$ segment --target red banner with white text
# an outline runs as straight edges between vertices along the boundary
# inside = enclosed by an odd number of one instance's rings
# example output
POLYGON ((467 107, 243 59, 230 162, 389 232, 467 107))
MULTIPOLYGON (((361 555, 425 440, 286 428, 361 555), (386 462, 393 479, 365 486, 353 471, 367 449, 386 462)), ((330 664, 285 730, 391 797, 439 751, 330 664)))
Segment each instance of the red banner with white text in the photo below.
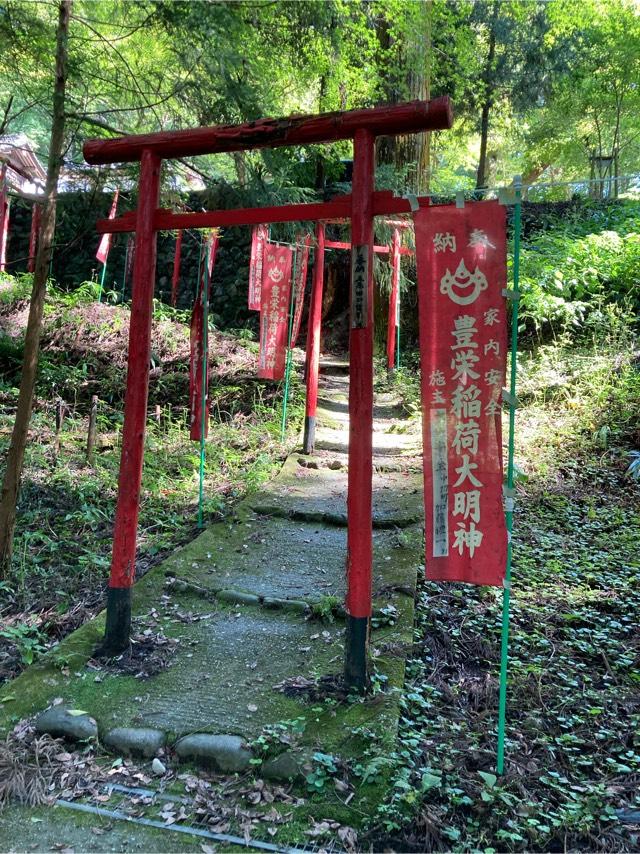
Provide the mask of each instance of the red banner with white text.
POLYGON ((260 344, 258 377, 277 380, 284 376, 288 330, 287 326, 291 285, 292 249, 271 243, 265 243, 261 289, 260 344))
POLYGON ((261 288, 263 269, 264 250, 268 239, 268 227, 264 225, 257 225, 253 227, 250 259, 249 274, 248 306, 249 310, 261 311, 261 288))
POLYGON ((296 253, 297 262, 295 280, 295 305, 292 330, 291 347, 295 347, 300 327, 304 302, 309 253, 311 242, 311 235, 307 235, 303 243, 298 245, 296 253))
MULTIPOLYGON (((112 235, 111 233, 106 233, 102 235, 96 255, 97 260, 101 263, 106 264, 111 245, 112 235)), ((108 219, 114 219, 116 215, 118 199, 120 190, 116 189, 112 202, 112 204, 108 219)))
POLYGON ((460 581, 483 585, 502 586, 506 567, 507 534, 503 506, 503 477, 501 416, 502 389, 505 384, 507 347, 506 282, 506 209, 496 201, 465 203, 464 207, 436 206, 421 209, 414 213, 419 303, 426 554, 426 577, 430 580, 460 581))

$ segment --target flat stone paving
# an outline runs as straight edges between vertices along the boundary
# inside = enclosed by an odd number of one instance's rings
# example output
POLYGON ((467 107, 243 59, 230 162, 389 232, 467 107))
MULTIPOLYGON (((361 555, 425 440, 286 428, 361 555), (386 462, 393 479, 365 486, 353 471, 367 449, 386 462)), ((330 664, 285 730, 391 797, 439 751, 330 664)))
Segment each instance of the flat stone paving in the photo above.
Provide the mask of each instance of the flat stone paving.
MULTIPOLYGON (((165 732, 169 746, 180 736, 198 731, 255 738, 265 725, 309 714, 308 703, 285 695, 275 687, 287 678, 338 675, 342 672, 344 623, 339 617, 329 625, 281 606, 288 601, 322 604, 327 597, 345 596, 347 447, 348 437, 348 379, 340 363, 322 381, 317 433, 318 452, 311 458, 293 452, 278 476, 259 493, 239 503, 231 519, 214 525, 145 576, 134 588, 135 630, 162 634, 176 645, 167 668, 145 679, 101 669, 89 657, 103 630, 104 614, 80 629, 0 692, 0 732, 6 732, 17 720, 41 712, 58 697, 69 708, 84 710, 96 719, 101 739, 115 727, 146 727, 165 732), (239 604, 238 594, 252 594, 248 604, 239 604)), ((306 736, 311 747, 348 754, 352 727, 366 722, 393 749, 399 712, 398 699, 404 673, 404 660, 412 641, 414 593, 418 566, 422 563, 422 483, 419 468, 419 433, 409 430, 397 400, 390 394, 377 396, 374 442, 374 605, 395 606, 396 622, 373 631, 372 642, 378 672, 387 676, 389 691, 371 702, 315 714, 306 736)))

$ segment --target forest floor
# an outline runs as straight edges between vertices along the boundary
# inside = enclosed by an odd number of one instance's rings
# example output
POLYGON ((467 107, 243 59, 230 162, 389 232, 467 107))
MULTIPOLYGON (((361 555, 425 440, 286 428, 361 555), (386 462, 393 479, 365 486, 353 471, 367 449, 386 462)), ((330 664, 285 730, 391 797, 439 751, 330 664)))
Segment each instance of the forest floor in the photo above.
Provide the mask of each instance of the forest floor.
MULTIPOLYGON (((628 476, 629 451, 640 446, 637 423, 640 376, 633 340, 616 337, 605 344, 559 342, 521 353, 517 439, 517 513, 515 522, 506 775, 494 775, 501 601, 498 590, 419 582, 412 654, 408 661, 396 750, 378 744, 375 733, 361 733, 368 741, 360 759, 340 764, 331 752, 323 753, 300 790, 238 780, 226 785, 229 796, 285 815, 297 798, 319 797, 325 805, 305 828, 297 827, 296 845, 317 844, 328 849, 496 851, 637 850, 640 845, 640 652, 637 629, 640 613, 640 485, 628 476), (376 789, 375 804, 352 822, 334 821, 327 803, 376 789), (358 841, 348 828, 357 825, 358 841)), ((69 613, 69 590, 92 590, 105 577, 117 460, 116 448, 105 448, 98 459, 103 481, 81 460, 86 397, 65 427, 76 440, 65 442, 54 465, 53 405, 39 408, 33 428, 47 437, 42 446, 30 449, 35 497, 74 459, 75 468, 56 482, 55 495, 69 493, 70 508, 55 509, 51 534, 39 516, 48 502, 25 502, 30 521, 21 531, 18 572, 2 596, 14 618, 10 630, 32 636, 30 602, 40 603, 59 614, 69 613), (94 541, 90 554, 102 556, 102 565, 85 556, 81 544, 94 541), (94 566, 91 585, 81 577, 94 566)), ((176 436, 175 455, 184 454, 181 473, 165 475, 161 464, 144 492, 141 559, 154 563, 196 534, 194 449, 176 436), (181 540, 174 538, 171 513, 182 522, 181 540), (168 523, 154 530, 155 517, 168 523)), ((233 391, 228 397, 231 420, 242 425, 243 444, 232 466, 219 461, 213 469, 227 472, 219 493, 211 482, 208 521, 213 521, 247 486, 244 469, 257 472, 249 490, 273 473, 278 453, 259 461, 266 439, 274 443, 278 419, 250 415, 243 382, 235 415, 233 391)), ((121 775, 137 786, 156 787, 147 762, 105 766, 89 748, 77 751, 56 744, 50 749, 50 764, 62 766, 56 777, 62 792, 91 770, 102 783, 121 775)), ((180 783, 210 827, 225 813, 212 775, 186 773, 180 783)), ((135 837, 108 821, 86 817, 83 828, 99 848, 106 830, 116 851, 135 846, 135 837)), ((58 844, 65 822, 41 806, 29 813, 38 839, 58 844)), ((396 385, 408 410, 418 413, 415 371, 401 370, 396 385)), ((15 762, 29 763, 33 756, 31 735, 19 726, 13 742, 15 762)), ((30 655, 30 640, 20 646, 13 641, 5 675, 14 675, 30 655)), ((209 850, 207 845, 166 834, 163 850, 209 850)), ((157 809, 167 827, 180 820, 181 802, 157 809)), ((296 738, 292 722, 283 731, 265 734, 266 740, 296 738)), ((55 638, 44 631, 36 639, 44 649, 55 638)), ((168 439, 157 443, 159 462, 168 439)), ((231 370, 227 380, 230 389, 237 387, 231 370)), ((228 346, 248 349, 232 338, 228 346)), ((218 436, 233 440, 233 429, 218 436)))
POLYGON ((630 448, 639 448, 640 356, 625 336, 605 346, 551 344, 520 355, 516 448, 517 484, 512 595, 506 767, 503 778, 495 775, 498 679, 502 597, 499 591, 465 585, 421 584, 417 602, 414 655, 407 667, 404 716, 401 720, 395 794, 381 808, 377 823, 378 841, 398 850, 566 851, 571 850, 636 851, 640 844, 640 641, 637 629, 640 618, 640 484, 629 477, 630 448))

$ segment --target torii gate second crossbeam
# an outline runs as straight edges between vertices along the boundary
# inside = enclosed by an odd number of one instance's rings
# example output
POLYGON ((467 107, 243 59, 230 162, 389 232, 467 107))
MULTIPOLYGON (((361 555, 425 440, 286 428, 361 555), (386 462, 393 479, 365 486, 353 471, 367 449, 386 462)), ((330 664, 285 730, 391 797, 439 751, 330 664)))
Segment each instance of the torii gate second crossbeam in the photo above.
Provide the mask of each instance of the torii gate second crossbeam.
POLYGON ((373 300, 373 216, 410 212, 409 202, 390 193, 374 192, 375 137, 448 129, 453 121, 449 98, 419 101, 370 109, 277 119, 267 119, 243 125, 206 128, 86 141, 83 151, 89 165, 140 161, 137 212, 98 223, 98 232, 136 232, 136 241, 121 459, 104 642, 95 654, 107 656, 121 653, 130 644, 131 590, 134 581, 137 530, 148 396, 152 310, 156 268, 157 236, 158 230, 344 218, 351 218, 352 245, 349 410, 347 574, 345 662, 345 681, 350 688, 364 690, 368 682, 368 645, 372 600, 373 300), (342 139, 354 139, 353 193, 328 202, 198 213, 176 213, 159 209, 160 171, 163 159, 212 153, 331 142, 342 139))

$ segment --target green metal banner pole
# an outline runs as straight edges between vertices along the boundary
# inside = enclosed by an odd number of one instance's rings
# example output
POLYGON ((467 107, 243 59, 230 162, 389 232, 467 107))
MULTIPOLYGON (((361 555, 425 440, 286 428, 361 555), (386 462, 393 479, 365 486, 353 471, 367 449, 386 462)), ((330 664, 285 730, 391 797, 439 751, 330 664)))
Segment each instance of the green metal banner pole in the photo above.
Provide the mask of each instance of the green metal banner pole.
POLYGON ((291 371, 292 367, 292 350, 291 346, 294 314, 294 302, 297 268, 297 259, 298 245, 296 242, 296 250, 294 254, 291 287, 289 310, 289 320, 287 350, 286 360, 284 393, 281 426, 281 441, 284 442, 286 434, 287 414, 288 401, 291 371))
POLYGON ((203 523, 204 481, 206 452, 205 439, 205 433, 208 391, 207 385, 208 347, 208 324, 209 302, 209 259, 212 248, 213 241, 209 239, 207 252, 201 253, 204 265, 204 285, 202 294, 203 306, 202 367, 201 414, 200 447, 199 487, 198 528, 203 528, 203 523))
POLYGON ((512 541, 514 498, 514 455, 518 333, 520 254, 521 228, 521 178, 517 175, 514 179, 515 198, 514 217, 514 239, 513 282, 511 322, 511 347, 508 450, 507 485, 505 500, 505 510, 507 534, 507 559, 503 595, 499 703, 497 753, 496 771, 499 776, 504 772, 508 652, 512 556, 512 541))
POLYGON ((98 297, 98 301, 101 302, 101 298, 104 286, 105 279, 107 267, 107 261, 104 261, 101 277, 98 297))

